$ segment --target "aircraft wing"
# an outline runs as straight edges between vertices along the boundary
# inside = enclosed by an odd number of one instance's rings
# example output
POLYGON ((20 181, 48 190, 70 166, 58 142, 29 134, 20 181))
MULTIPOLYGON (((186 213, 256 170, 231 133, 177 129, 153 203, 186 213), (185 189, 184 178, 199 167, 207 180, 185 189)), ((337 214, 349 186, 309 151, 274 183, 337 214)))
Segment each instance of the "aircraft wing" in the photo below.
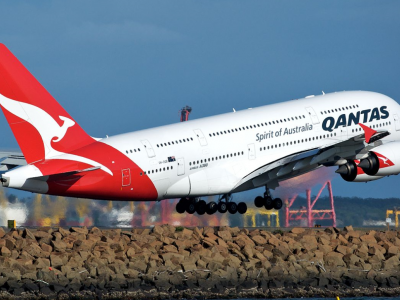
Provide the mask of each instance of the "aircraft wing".
POLYGON ((247 175, 237 184, 233 191, 236 192, 251 188, 255 188, 267 185, 269 188, 273 189, 279 186, 279 182, 298 176, 324 166, 339 166, 347 163, 347 159, 361 159, 373 148, 383 143, 379 140, 391 134, 387 131, 376 131, 364 125, 360 125, 364 131, 358 135, 345 140, 334 140, 326 146, 322 148, 315 148, 286 156, 268 164, 260 167, 247 175))

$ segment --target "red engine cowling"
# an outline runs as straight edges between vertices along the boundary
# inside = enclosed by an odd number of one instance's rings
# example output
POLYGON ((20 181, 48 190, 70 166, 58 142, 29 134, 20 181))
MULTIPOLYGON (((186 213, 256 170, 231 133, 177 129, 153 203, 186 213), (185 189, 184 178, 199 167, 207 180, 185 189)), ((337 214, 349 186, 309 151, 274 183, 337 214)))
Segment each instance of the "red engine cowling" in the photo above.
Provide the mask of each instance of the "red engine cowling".
POLYGON ((336 172, 340 174, 343 179, 350 182, 364 182, 376 180, 381 178, 384 176, 376 176, 370 175, 365 173, 363 169, 358 166, 360 162, 361 161, 355 160, 347 160, 349 161, 345 164, 340 166, 336 172))
POLYGON ((387 144, 381 145, 375 148, 369 152, 369 156, 366 158, 361 160, 359 166, 366 174, 376 176, 385 176, 399 174, 400 172, 400 143, 396 142, 392 142, 387 144))

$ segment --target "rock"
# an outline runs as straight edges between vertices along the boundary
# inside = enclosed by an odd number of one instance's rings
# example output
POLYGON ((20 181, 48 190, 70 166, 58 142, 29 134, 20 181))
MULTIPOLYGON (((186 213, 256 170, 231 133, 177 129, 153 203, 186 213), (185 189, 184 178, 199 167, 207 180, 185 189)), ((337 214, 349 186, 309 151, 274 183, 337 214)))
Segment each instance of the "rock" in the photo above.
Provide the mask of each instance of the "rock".
POLYGON ((53 250, 52 246, 49 245, 45 243, 42 243, 41 245, 41 249, 45 252, 49 252, 49 253, 53 251, 53 250))
POLYGON ((305 232, 305 229, 303 228, 292 228, 290 232, 296 234, 301 234, 305 232))
POLYGON ((232 241, 232 236, 230 232, 230 231, 225 230, 223 231, 218 231, 217 234, 220 238, 226 242, 228 242, 232 241))
POLYGON ((1 256, 6 257, 11 257, 11 252, 7 247, 3 246, 2 248, 1 246, 0 253, 1 251, 1 256))
POLYGON ((397 256, 395 255, 399 254, 399 248, 395 246, 389 246, 387 250, 387 254, 386 254, 388 258, 392 257, 393 256, 397 256))
POLYGON ((183 271, 187 272, 188 271, 197 270, 197 268, 195 264, 193 263, 187 263, 185 262, 181 264, 181 265, 183 269, 183 271))
POLYGON ((389 258, 385 261, 383 263, 383 268, 384 270, 397 269, 397 267, 400 265, 399 256, 397 255, 389 258))
POLYGON ((353 227, 350 225, 351 226, 346 226, 344 227, 344 231, 347 232, 354 231, 353 227))
POLYGON ((33 233, 34 237, 38 240, 43 238, 48 239, 52 238, 51 237, 51 234, 50 234, 44 231, 38 230, 34 232, 33 233))
POLYGON ((62 256, 52 254, 51 256, 50 254, 50 263, 52 267, 60 267, 64 265, 63 261, 61 257, 62 256))
POLYGON ((5 241, 5 245, 11 252, 15 247, 15 240, 12 238, 6 238, 4 239, 5 241))
POLYGON ((338 240, 340 243, 340 244, 344 245, 348 245, 348 241, 343 235, 339 234, 338 236, 338 240))
POLYGON ((134 248, 128 248, 127 252, 126 253, 126 254, 129 259, 133 257, 134 257, 134 256, 136 253, 134 248))
POLYGON ((366 242, 368 244, 376 244, 377 242, 374 236, 372 235, 366 235, 368 234, 360 236, 360 240, 363 242, 366 242))
POLYGON ((186 228, 184 228, 181 233, 183 235, 181 236, 191 237, 193 233, 193 231, 186 228))
POLYGON ((24 238, 28 238, 34 240, 35 240, 35 236, 33 234, 30 230, 25 228, 23 231, 22 237, 24 238))
POLYGON ((163 235, 164 231, 164 230, 161 226, 157 225, 153 227, 153 233, 158 234, 161 236, 163 235))
POLYGON ((265 245, 267 242, 267 240, 263 237, 260 235, 255 235, 254 237, 253 235, 251 239, 255 242, 256 245, 262 246, 260 245, 265 245))
POLYGON ((49 266, 50 268, 50 260, 45 258, 38 258, 34 263, 34 264, 37 269, 48 269, 49 266))
POLYGON ((325 255, 324 260, 327 266, 333 267, 344 266, 345 266, 345 262, 343 260, 343 254, 335 252, 330 252, 325 255))
POLYGON ((269 276, 272 277, 282 277, 283 275, 287 275, 288 273, 286 269, 284 269, 282 265, 274 265, 276 266, 272 266, 272 267, 269 271, 269 276))
POLYGON ((355 256, 357 255, 351 254, 347 254, 343 256, 343 260, 346 264, 348 268, 351 268, 351 266, 355 266, 357 262, 361 261, 360 260, 359 257, 355 256))
POLYGON ((60 227, 59 226, 58 231, 63 237, 69 236, 71 232, 60 227))
POLYGON ((309 251, 313 251, 317 249, 318 247, 318 243, 315 237, 316 236, 312 236, 306 235, 302 237, 301 241, 303 245, 303 247, 309 251))
POLYGON ((194 235, 198 238, 200 239, 204 239, 203 231, 196 227, 195 227, 193 231, 194 235))
POLYGON ((51 241, 51 245, 54 249, 54 251, 63 252, 64 252, 67 247, 67 244, 65 242, 61 241, 51 241))
POLYGON ((29 272, 31 273, 26 273, 21 276, 22 279, 30 279, 34 281, 38 280, 37 279, 36 272, 29 272))
POLYGON ((88 230, 85 226, 83 227, 71 227, 70 230, 71 232, 75 232, 81 234, 86 235, 88 234, 88 230))
POLYGON ((374 245, 369 247, 368 252, 370 255, 375 256, 380 260, 382 261, 386 259, 385 258, 381 251, 379 246, 378 245, 374 245))
POLYGON ((344 246, 340 245, 338 245, 335 249, 335 251, 343 255, 345 255, 349 252, 347 250, 348 248, 344 246))

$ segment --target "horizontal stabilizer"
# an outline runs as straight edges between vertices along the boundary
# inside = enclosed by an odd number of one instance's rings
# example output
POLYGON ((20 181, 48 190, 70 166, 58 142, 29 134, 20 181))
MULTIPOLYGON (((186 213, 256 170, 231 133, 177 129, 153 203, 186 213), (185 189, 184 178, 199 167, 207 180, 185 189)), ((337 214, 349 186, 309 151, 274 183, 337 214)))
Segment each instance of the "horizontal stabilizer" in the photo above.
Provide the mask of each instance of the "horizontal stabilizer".
POLYGON ((45 181, 49 179, 54 180, 69 176, 83 173, 87 172, 94 171, 101 168, 100 166, 96 166, 94 167, 93 167, 81 170, 77 170, 59 173, 45 175, 43 176, 32 177, 31 179, 41 180, 45 181))

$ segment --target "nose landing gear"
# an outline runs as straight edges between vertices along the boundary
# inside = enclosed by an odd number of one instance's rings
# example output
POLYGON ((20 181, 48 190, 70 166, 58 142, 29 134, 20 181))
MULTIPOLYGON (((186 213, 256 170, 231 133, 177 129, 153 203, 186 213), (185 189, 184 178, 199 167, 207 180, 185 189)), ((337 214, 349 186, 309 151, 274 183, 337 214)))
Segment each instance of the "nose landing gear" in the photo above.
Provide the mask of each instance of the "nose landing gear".
POLYGON ((260 208, 264 206, 267 210, 275 209, 278 210, 282 208, 283 204, 282 200, 279 198, 272 198, 270 192, 268 188, 266 188, 266 190, 264 194, 264 197, 259 196, 255 198, 254 203, 256 207, 260 208))

